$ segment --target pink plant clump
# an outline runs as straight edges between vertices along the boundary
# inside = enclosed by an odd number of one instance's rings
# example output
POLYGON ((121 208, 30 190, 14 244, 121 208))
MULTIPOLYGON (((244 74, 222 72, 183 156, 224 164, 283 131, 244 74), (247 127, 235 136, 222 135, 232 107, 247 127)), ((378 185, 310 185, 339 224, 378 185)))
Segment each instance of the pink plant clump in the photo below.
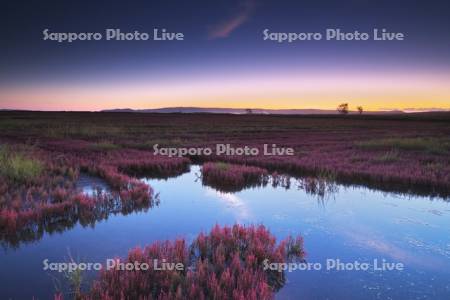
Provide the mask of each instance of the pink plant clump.
MULTIPOLYGON (((153 192, 150 186, 136 179, 136 175, 165 178, 183 173, 187 170, 191 161, 203 163, 203 183, 225 191, 237 191, 248 186, 266 184, 268 172, 276 172, 297 177, 315 177, 322 173, 332 174, 336 182, 346 184, 361 184, 384 190, 446 197, 450 196, 450 127, 447 115, 360 116, 356 117, 307 116, 303 117, 284 116, 184 115, 180 114, 160 115, 133 114, 1 112, 2 119, 15 126, 1 126, 0 142, 7 145, 13 154, 19 153, 37 163, 38 176, 5 176, 0 168, 0 241, 16 230, 25 230, 15 235, 25 238, 40 237, 43 231, 52 230, 48 224, 70 224, 81 218, 76 217, 81 212, 75 199, 79 199, 80 190, 76 186, 81 173, 99 177, 109 185, 108 195, 90 195, 85 202, 92 202, 103 217, 107 212, 130 212, 136 209, 145 209, 153 205, 153 192), (236 147, 259 148, 259 156, 224 155, 200 156, 186 158, 156 156, 151 151, 152 141, 189 147, 212 147, 225 141, 236 147), (273 156, 263 155, 262 143, 269 143, 294 149, 294 156, 273 156), (59 216, 70 216, 70 221, 65 221, 59 216)), ((303 182, 308 191, 322 193, 324 185, 319 181, 307 179, 303 182)), ((88 221, 87 210, 82 220, 88 221)))
POLYGON ((156 242, 142 249, 137 248, 130 251, 124 263, 148 263, 151 267, 147 270, 136 270, 128 271, 115 268, 101 271, 99 279, 94 282, 90 291, 82 296, 83 299, 231 299, 272 299, 276 291, 283 286, 285 280, 284 273, 277 270, 264 270, 263 261, 278 262, 282 263, 293 258, 303 258, 305 254, 303 248, 303 240, 299 237, 295 239, 290 237, 278 244, 274 236, 263 226, 252 226, 246 227, 239 225, 221 227, 216 225, 209 234, 199 234, 189 247, 184 239, 178 239, 172 242, 156 242), (154 259, 164 260, 171 262, 181 263, 186 267, 182 270, 156 270, 152 268, 154 259))
POLYGON ((154 156, 149 158, 149 157, 134 159, 132 161, 126 160, 119 161, 118 165, 120 170, 125 173, 130 174, 141 177, 161 178, 165 178, 174 177, 182 174, 189 171, 191 161, 187 158, 170 158, 158 156, 154 156))
MULTIPOLYGON (((314 176, 324 172, 333 173, 337 181, 342 184, 359 184, 382 190, 404 193, 411 193, 423 195, 447 197, 450 195, 450 156, 426 154, 416 151, 404 152, 397 161, 381 162, 377 158, 385 153, 381 150, 360 150, 350 144, 345 145, 344 141, 333 144, 319 145, 315 148, 311 145, 296 144, 293 140, 291 145, 299 149, 303 149, 304 154, 292 157, 277 157, 257 156, 253 157, 231 156, 223 156, 213 158, 229 164, 252 166, 291 175, 295 177, 314 176)), ((236 147, 248 145, 260 148, 260 145, 239 142, 236 147)))
POLYGON ((146 209, 156 204, 151 187, 142 181, 129 175, 129 169, 134 170, 141 164, 141 171, 156 169, 160 174, 172 174, 178 169, 188 169, 189 159, 178 159, 170 160, 158 157, 142 151, 118 151, 110 153, 103 153, 88 151, 85 143, 77 143, 70 141, 68 147, 74 147, 72 152, 59 152, 66 147, 64 143, 51 144, 44 150, 23 150, 29 158, 40 162, 44 167, 42 174, 31 181, 23 182, 14 182, 0 175, 0 241, 4 244, 11 246, 16 246, 22 241, 29 241, 40 239, 45 231, 50 233, 74 226, 78 222, 85 226, 105 218, 110 214, 120 213, 127 214, 137 210, 146 209), (105 192, 86 195, 76 185, 81 172, 101 178, 111 189, 105 192))
POLYGON ((246 187, 252 186, 263 185, 267 184, 269 174, 267 170, 257 167, 252 166, 223 163, 206 162, 202 167, 202 181, 204 185, 211 186, 225 192, 238 191, 246 187))
POLYGON ((234 147, 259 148, 259 155, 253 156, 226 155, 188 157, 195 162, 216 161, 259 167, 267 170, 287 173, 294 176, 315 176, 322 172, 333 172, 340 183, 349 184, 361 184, 385 190, 448 197, 450 193, 450 126, 448 113, 387 115, 339 116, 296 116, 163 114, 159 115, 147 114, 67 113, 4 112, 0 116, 15 126, 4 126, 1 131, 0 140, 10 145, 26 143, 30 140, 37 141, 39 149, 47 151, 52 158, 63 156, 67 159, 72 158, 109 164, 118 167, 120 172, 131 174, 152 169, 151 175, 170 176, 180 170, 165 158, 152 155, 151 150, 155 143, 188 147, 212 147, 225 141, 234 147), (279 147, 288 147, 294 149, 294 155, 269 156, 263 154, 262 143, 275 144, 279 147), (93 148, 92 144, 101 145, 103 141, 109 141, 102 147, 93 148), (147 167, 140 166, 144 160, 147 167), (159 167, 167 163, 170 167, 159 167), (117 164, 121 159, 125 164, 117 164))

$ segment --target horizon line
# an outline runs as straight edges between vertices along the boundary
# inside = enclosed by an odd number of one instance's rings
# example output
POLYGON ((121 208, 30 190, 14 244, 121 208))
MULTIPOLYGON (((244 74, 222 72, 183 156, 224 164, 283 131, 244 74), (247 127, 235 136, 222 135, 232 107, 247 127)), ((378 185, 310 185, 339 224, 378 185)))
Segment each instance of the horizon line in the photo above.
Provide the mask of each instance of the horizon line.
MULTIPOLYGON (((250 107, 246 108, 226 107, 219 107, 187 106, 166 106, 168 107, 146 108, 131 108, 127 107, 123 108, 107 108, 96 110, 69 110, 59 109, 51 110, 8 108, 0 108, 0 111, 13 111, 36 112, 112 112, 116 111, 131 112, 154 111, 156 114, 158 110, 179 109, 183 110, 184 109, 215 110, 245 111, 247 110, 262 111, 310 111, 337 112, 337 109, 307 108, 270 108, 250 107)), ((435 112, 450 112, 450 109, 446 108, 409 108, 401 109, 396 108, 392 109, 364 110, 363 113, 381 113, 385 112, 412 113, 435 112)), ((348 113, 358 113, 358 110, 349 109, 348 113)))

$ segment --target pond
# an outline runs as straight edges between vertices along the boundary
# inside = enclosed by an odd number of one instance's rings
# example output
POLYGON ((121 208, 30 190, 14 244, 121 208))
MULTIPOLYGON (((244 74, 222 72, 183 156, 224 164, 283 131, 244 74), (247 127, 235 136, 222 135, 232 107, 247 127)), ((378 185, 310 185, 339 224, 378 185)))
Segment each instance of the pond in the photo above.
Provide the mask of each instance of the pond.
MULTIPOLYGON (((108 258, 126 256, 128 250, 137 246, 144 246, 154 241, 184 237, 191 241, 200 231, 208 232, 216 224, 263 224, 280 240, 289 235, 302 235, 307 256, 306 261, 312 264, 321 265, 321 269, 287 271, 287 283, 277 294, 278 299, 450 299, 450 203, 442 199, 392 194, 360 187, 348 187, 337 185, 322 196, 310 192, 298 186, 294 180, 289 189, 279 186, 254 187, 234 193, 224 193, 203 185, 199 176, 200 170, 198 166, 192 166, 190 172, 167 180, 145 179, 159 195, 159 205, 126 215, 119 214, 111 215, 92 226, 84 227, 78 224, 63 231, 50 234, 46 233, 39 240, 21 244, 16 248, 3 248, 0 253, 1 275, 0 295, 5 299, 30 299, 34 296, 43 299, 51 298, 58 283, 59 274, 43 269, 43 261, 66 262, 69 255, 79 262, 104 262, 108 258), (402 263, 404 270, 374 270, 374 260, 378 261, 378 268, 384 263, 402 263), (369 270, 350 270, 342 264, 347 263, 354 265, 354 261, 370 265, 369 270), (342 271, 332 266, 327 269, 327 262, 341 263, 342 271)), ((92 272, 87 274, 88 280, 97 274, 92 272)), ((90 192, 88 188, 84 187, 86 193, 90 192)))

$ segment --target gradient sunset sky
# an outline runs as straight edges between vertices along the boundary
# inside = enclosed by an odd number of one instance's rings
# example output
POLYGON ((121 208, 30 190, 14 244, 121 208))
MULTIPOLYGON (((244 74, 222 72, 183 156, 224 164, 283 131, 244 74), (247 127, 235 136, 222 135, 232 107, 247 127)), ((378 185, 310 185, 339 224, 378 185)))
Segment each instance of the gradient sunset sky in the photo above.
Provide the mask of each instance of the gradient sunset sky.
POLYGON ((0 109, 67 110, 96 110, 116 108, 131 108, 138 109, 180 106, 255 108, 302 108, 335 109, 340 102, 349 102, 352 108, 360 104, 367 110, 407 109, 412 110, 450 109, 450 1, 387 1, 383 0, 311 1, 280 1, 258 0, 224 1, 60 1, 10 1, 2 4, 0 15, 2 46, 0 60, 0 109), (185 41, 77 41, 69 44, 43 40, 42 31, 47 28, 53 32, 103 32, 107 28, 119 28, 124 32, 137 30, 152 33, 153 28, 164 28, 172 32, 184 32, 185 41), (267 28, 273 32, 323 32, 328 28, 339 28, 345 32, 359 31, 372 33, 374 28, 405 33, 405 41, 307 41, 279 44, 272 41, 264 41, 262 31, 267 28))

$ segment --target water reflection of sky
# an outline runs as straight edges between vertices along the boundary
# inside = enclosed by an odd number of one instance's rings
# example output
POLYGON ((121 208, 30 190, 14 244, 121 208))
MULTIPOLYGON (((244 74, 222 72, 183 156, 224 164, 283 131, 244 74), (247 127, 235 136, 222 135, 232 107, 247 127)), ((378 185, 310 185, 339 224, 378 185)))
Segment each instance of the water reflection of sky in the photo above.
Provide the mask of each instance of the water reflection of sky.
POLYGON ((199 167, 193 167, 191 172, 170 180, 148 180, 155 190, 160 193, 161 205, 146 212, 135 213, 127 216, 116 215, 96 224, 94 228, 84 228, 77 226, 61 234, 46 235, 39 242, 22 246, 17 251, 7 250, 0 254, 2 284, 0 290, 1 297, 30 298, 34 295, 46 299, 53 290, 53 284, 42 268, 42 260, 61 261, 67 256, 67 249, 82 261, 104 261, 106 257, 124 256, 130 248, 160 239, 169 239, 182 236, 191 239, 201 231, 207 231, 215 224, 232 224, 236 222, 247 224, 264 224, 280 239, 290 234, 304 235, 307 261, 324 263, 326 259, 337 258, 345 262, 370 262, 374 259, 405 263, 405 270, 401 272, 357 271, 299 271, 288 274, 288 282, 276 297, 283 299, 450 299, 450 204, 439 199, 430 200, 426 198, 401 196, 383 193, 362 188, 347 188, 339 186, 336 193, 320 199, 294 187, 288 190, 270 187, 249 189, 233 194, 219 192, 211 188, 202 186, 195 175, 199 167), (24 280, 30 288, 21 288, 24 280))

